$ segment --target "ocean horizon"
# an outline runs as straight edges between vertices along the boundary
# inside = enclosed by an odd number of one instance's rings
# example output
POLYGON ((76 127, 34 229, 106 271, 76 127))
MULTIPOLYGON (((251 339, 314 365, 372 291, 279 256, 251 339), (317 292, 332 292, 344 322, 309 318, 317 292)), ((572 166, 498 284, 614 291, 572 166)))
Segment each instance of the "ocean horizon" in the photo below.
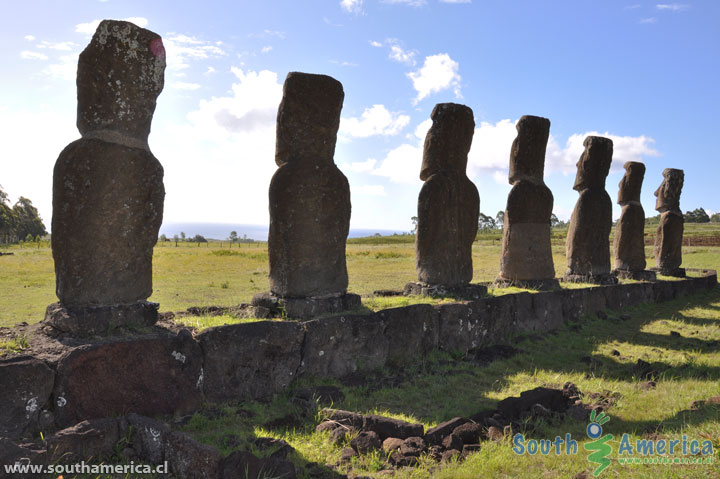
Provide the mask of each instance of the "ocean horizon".
MULTIPOLYGON (((170 222, 163 223, 160 229, 160 235, 164 234, 167 238, 172 239, 174 235, 179 235, 184 232, 187 239, 199 234, 207 239, 219 240, 224 241, 228 239, 231 231, 236 231, 239 239, 241 239, 245 237, 257 241, 267 241, 269 229, 269 225, 256 225, 225 223, 183 223, 170 222)), ((349 238, 372 236, 378 234, 382 236, 409 233, 409 231, 386 229, 355 229, 351 228, 349 234, 349 238)))

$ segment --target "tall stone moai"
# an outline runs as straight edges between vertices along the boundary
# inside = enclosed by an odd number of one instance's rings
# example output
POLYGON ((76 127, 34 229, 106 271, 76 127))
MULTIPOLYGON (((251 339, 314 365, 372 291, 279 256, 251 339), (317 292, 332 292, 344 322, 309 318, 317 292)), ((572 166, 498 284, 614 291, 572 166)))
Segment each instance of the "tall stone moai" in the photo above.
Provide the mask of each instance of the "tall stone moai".
POLYGON ((609 236, 612 225, 612 202, 604 187, 611 164, 613 151, 613 144, 611 140, 603 137, 589 136, 584 141, 585 149, 577 164, 577 175, 573 189, 579 192, 580 196, 573 211, 566 241, 566 253, 568 268, 563 280, 570 282, 585 282, 601 284, 612 284, 618 280, 610 274, 610 257, 609 236))
POLYGON ((621 215, 617 223, 614 241, 614 252, 615 276, 619 278, 641 280, 655 280, 655 273, 645 269, 646 265, 644 241, 645 214, 640 199, 642 185, 646 168, 642 162, 625 162, 625 174, 619 183, 618 204, 622 206, 621 215))
POLYGON ((270 293, 262 293, 253 297, 253 304, 273 311, 282 310, 290 317, 307 318, 324 313, 345 310, 359 305, 359 296, 346 294, 348 283, 345 252, 351 213, 350 191, 347 179, 334 163, 334 153, 344 95, 341 83, 329 76, 292 72, 286 78, 277 116, 275 163, 279 166, 271 181, 269 192, 270 225, 268 243, 270 293))
POLYGON ((90 43, 79 57, 77 76, 77 125, 82 137, 62 150, 54 168, 53 189, 52 245, 56 276, 56 292, 60 302, 49 306, 45 321, 58 330, 75 335, 102 334, 116 327, 131 324, 153 324, 157 318, 157 304, 145 301, 152 294, 152 255, 162 220, 164 199, 163 168, 150 151, 147 141, 157 98, 164 85, 165 51, 159 35, 128 22, 105 20, 98 27, 90 43))
POLYGON ((682 263, 682 245, 684 226, 684 218, 679 206, 680 197, 684 181, 684 170, 667 168, 663 172, 663 181, 659 188, 654 193, 657 198, 655 209, 661 214, 660 222, 657 229, 654 251, 657 265, 653 270, 665 276, 685 277, 685 269, 680 267, 682 263))
POLYGON ((479 285, 469 285, 473 275, 472 256, 472 245, 477 234, 479 209, 479 195, 476 187, 466 175, 466 168, 475 126, 473 112, 468 106, 451 103, 436 104, 431 114, 432 124, 425 139, 420 178, 425 182, 419 194, 418 202, 416 248, 416 268, 419 282, 407 284, 405 294, 442 295, 446 294, 461 296, 479 297, 486 293, 486 287, 479 285))
POLYGON ((549 136, 550 122, 547 118, 526 115, 521 118, 516 126, 518 134, 512 145, 510 156, 509 182, 513 185, 508 197, 504 218, 502 251, 499 276, 496 283, 501 286, 513 285, 535 289, 550 289, 558 286, 552 257, 550 220, 552 213, 554 199, 551 190, 544 184, 543 177, 546 147, 549 136))

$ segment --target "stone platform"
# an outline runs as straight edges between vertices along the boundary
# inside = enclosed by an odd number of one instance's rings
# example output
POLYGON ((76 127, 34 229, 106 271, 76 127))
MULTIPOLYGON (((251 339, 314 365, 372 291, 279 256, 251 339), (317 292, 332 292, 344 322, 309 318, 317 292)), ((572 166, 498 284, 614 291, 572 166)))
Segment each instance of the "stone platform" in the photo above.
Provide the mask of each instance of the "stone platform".
POLYGON ((615 269, 612 274, 619 279, 628 279, 640 281, 648 281, 652 282, 657 280, 656 273, 655 271, 649 270, 632 271, 615 269))
POLYGON ((137 302, 138 303, 95 306, 65 306, 60 303, 52 303, 47 307, 45 317, 45 324, 48 329, 48 333, 65 334, 76 337, 106 336, 117 328, 136 329, 151 326, 157 323, 159 304, 145 301, 137 302))
POLYGON ((487 295, 488 286, 481 284, 470 284, 459 286, 431 285, 420 282, 411 282, 406 284, 402 294, 407 295, 414 295, 434 297, 449 297, 464 300, 474 300, 479 299, 487 295))
POLYGON ((514 280, 499 278, 493 283, 493 287, 499 288, 518 287, 516 288, 529 289, 543 291, 548 291, 557 289, 561 286, 557 279, 534 280, 514 280))
POLYGON ((281 317, 289 319, 311 319, 322 315, 342 312, 361 308, 361 299, 359 295, 351 293, 337 296, 313 298, 285 298, 277 296, 270 292, 256 294, 253 298, 251 304, 256 310, 258 317, 281 317))

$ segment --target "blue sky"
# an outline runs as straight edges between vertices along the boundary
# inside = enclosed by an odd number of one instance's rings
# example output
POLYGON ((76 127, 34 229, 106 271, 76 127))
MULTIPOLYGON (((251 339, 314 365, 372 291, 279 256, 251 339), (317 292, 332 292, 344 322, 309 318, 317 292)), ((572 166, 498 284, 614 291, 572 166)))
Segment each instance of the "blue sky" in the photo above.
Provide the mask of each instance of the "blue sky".
POLYGON ((546 164, 546 182, 555 195, 555 214, 567 220, 578 196, 572 189, 576 164, 586 134, 608 135, 616 142, 613 167, 606 186, 614 201, 625 160, 644 161, 647 167, 642 198, 647 216, 655 215, 653 194, 667 166, 686 170, 681 208, 720 211, 718 134, 720 105, 720 2, 707 0, 673 3, 630 1, 446 0, 370 0, 160 1, 31 1, 6 3, 0 25, 2 77, 0 120, 4 151, 0 161, 0 182, 13 200, 22 195, 33 199, 48 226, 51 218, 52 168, 59 152, 79 135, 75 127, 75 71, 77 59, 100 19, 128 19, 162 35, 168 56, 165 88, 158 101, 149 145, 165 169, 165 221, 267 224, 267 188, 274 169, 274 120, 284 78, 290 70, 327 74, 343 82, 345 99, 335 160, 351 183, 353 210, 352 227, 409 230, 416 211, 422 144, 434 104, 451 101, 469 105, 475 113, 476 130, 467 173, 479 188, 482 212, 493 215, 505 208, 509 151, 516 121, 525 113, 547 117, 552 121, 546 164))

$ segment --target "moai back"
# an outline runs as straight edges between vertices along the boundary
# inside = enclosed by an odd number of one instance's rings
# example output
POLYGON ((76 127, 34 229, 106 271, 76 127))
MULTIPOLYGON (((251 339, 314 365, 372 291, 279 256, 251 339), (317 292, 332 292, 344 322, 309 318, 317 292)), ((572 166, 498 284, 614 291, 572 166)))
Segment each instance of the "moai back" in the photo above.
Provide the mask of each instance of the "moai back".
POLYGON ((419 281, 430 285, 459 286, 468 284, 473 277, 472 256, 472 246, 478 229, 479 195, 476 186, 466 177, 467 156, 471 146, 474 129, 474 120, 472 110, 464 105, 447 103, 436 105, 431 115, 433 123, 425 138, 423 162, 420 177, 425 182, 418 197, 418 219, 416 245, 416 267, 419 281))
POLYGON ((268 244, 271 292, 277 296, 290 298, 336 296, 346 293, 348 282, 345 253, 351 212, 350 191, 347 179, 334 163, 334 152, 344 94, 341 83, 328 76, 293 72, 286 78, 277 118, 276 161, 278 168, 271 181, 269 193, 270 225, 268 244))
POLYGON ((147 299, 152 294, 152 254, 162 220, 164 195, 163 168, 149 150, 147 141, 157 96, 162 92, 165 53, 160 36, 127 22, 106 20, 101 22, 91 42, 79 57, 77 80, 78 96, 77 126, 83 138, 68 145, 59 156, 54 169, 53 188, 52 249, 55 262, 57 296, 64 306, 130 304, 147 299))
POLYGON ((657 269, 662 275, 685 277, 685 270, 680 267, 682 263, 682 245, 684 229, 684 217, 679 206, 680 197, 684 181, 684 170, 667 168, 663 172, 663 181, 659 188, 654 193, 657 198, 656 209, 661 216, 656 235, 654 253, 657 264, 657 269))
POLYGON ((523 286, 544 288, 557 286, 552 255, 550 223, 554 200, 551 190, 544 184, 543 177, 546 147, 549 136, 550 122, 547 118, 526 115, 521 118, 516 127, 518 134, 511 148, 509 180, 513 186, 509 194, 504 218, 502 247, 499 282, 516 283, 523 286))

